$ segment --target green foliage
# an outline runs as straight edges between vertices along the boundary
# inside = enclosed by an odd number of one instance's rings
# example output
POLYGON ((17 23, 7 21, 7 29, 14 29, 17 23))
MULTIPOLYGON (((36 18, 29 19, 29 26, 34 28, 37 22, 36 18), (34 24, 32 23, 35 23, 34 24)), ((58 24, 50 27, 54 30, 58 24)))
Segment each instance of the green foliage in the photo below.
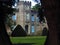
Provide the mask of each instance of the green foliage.
POLYGON ((32 10, 34 10, 38 12, 38 16, 40 20, 39 19, 40 23, 42 21, 44 21, 43 9, 42 8, 40 4, 41 3, 38 3, 34 6, 33 6, 32 10))
POLYGON ((37 5, 33 6, 32 10, 39 11, 37 10, 41 9, 41 6, 39 4, 35 4, 37 5))
POLYGON ((11 29, 11 31, 13 27, 11 27, 16 25, 16 23, 12 18, 13 15, 11 14, 12 15, 7 15, 6 18, 5 22, 11 29))

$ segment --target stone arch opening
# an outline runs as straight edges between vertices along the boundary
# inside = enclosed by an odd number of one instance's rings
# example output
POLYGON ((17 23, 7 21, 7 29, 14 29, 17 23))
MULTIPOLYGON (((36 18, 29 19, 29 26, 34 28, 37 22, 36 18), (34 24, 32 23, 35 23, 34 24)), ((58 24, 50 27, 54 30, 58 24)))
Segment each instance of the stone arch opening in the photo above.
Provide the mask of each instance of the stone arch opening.
POLYGON ((25 31, 28 32, 28 25, 25 25, 25 31))
POLYGON ((42 33, 43 36, 47 36, 48 30, 46 27, 44 27, 42 33))

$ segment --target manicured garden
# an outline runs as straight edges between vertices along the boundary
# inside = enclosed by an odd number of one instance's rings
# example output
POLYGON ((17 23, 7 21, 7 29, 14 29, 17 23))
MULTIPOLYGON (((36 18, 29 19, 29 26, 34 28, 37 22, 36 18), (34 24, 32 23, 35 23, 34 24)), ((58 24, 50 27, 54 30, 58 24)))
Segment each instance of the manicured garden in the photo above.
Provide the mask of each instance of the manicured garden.
POLYGON ((44 45, 45 39, 46 41, 46 36, 29 36, 25 37, 10 37, 12 43, 15 44, 25 44, 38 45, 44 45))

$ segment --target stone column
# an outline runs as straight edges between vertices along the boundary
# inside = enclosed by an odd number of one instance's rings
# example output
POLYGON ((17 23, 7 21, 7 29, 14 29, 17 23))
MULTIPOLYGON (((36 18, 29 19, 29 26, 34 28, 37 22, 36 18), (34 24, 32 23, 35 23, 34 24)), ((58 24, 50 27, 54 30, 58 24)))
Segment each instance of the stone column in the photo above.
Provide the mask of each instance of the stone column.
POLYGON ((30 35, 31 27, 30 28, 31 25, 29 23, 28 28, 28 35, 30 35))

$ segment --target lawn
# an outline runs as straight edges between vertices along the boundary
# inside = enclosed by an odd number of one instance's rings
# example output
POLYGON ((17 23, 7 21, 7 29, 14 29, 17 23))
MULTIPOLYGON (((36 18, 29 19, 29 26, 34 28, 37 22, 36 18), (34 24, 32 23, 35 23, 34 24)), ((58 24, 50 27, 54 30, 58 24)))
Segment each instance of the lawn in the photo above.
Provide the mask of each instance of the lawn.
POLYGON ((12 43, 15 44, 20 44, 18 43, 22 44, 26 44, 37 45, 44 45, 45 39, 46 41, 46 36, 29 36, 25 37, 12 37, 10 38, 12 43))

